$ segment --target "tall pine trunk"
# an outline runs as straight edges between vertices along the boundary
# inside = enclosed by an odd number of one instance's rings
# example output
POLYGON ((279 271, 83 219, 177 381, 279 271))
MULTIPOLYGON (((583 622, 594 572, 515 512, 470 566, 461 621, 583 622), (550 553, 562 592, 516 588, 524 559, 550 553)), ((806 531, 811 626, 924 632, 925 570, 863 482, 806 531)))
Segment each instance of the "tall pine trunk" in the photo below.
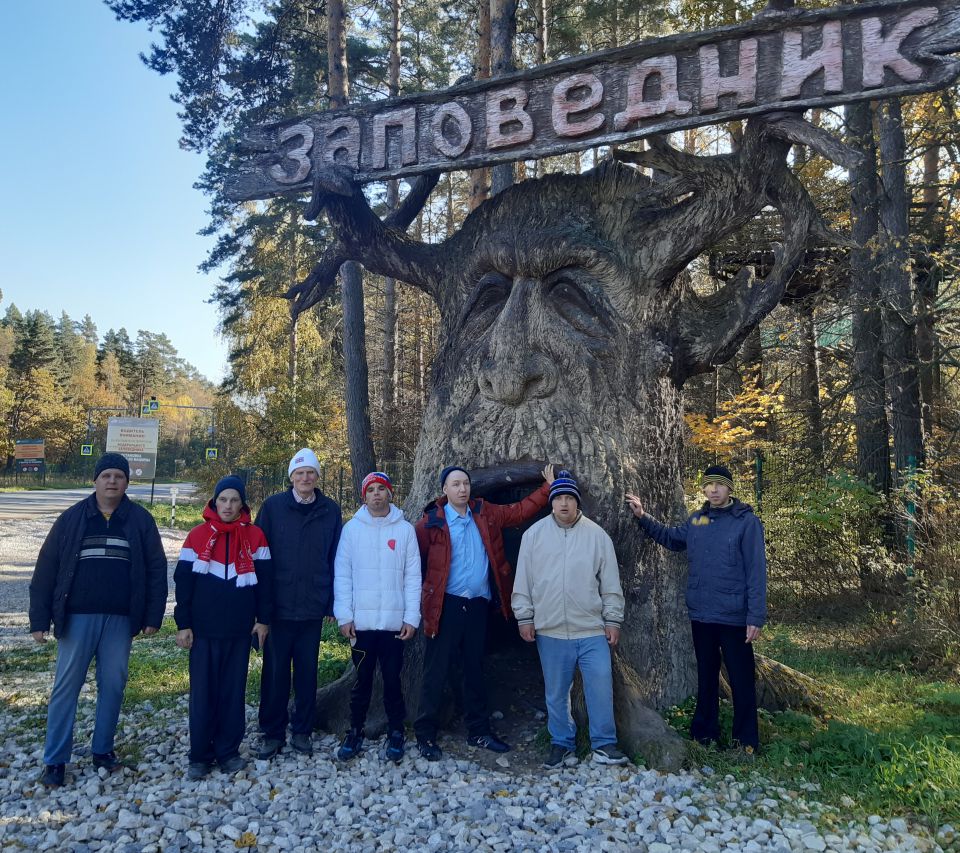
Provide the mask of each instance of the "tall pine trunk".
MULTIPOLYGON (((491 71, 493 78, 514 71, 513 42, 516 30, 516 18, 517 0, 490 0, 490 19, 491 71)), ((490 193, 493 197, 515 183, 515 167, 513 163, 495 165, 492 169, 491 188, 490 193)))
MULTIPOLYGON (((397 418, 396 381, 396 349, 397 331, 396 278, 387 275, 384 280, 383 361, 381 412, 383 421, 381 430, 382 440, 381 465, 386 468, 395 468, 397 460, 396 443, 397 418)), ((399 39, 400 17, 400 0, 391 0, 390 58, 389 69, 389 92, 392 97, 400 94, 400 54, 399 39)), ((399 202, 399 180, 393 179, 388 182, 386 202, 389 210, 395 210, 399 202)))
MULTIPOLYGON (((358 495, 363 476, 376 467, 370 419, 368 364, 366 355, 363 283, 362 270, 356 262, 350 261, 341 266, 341 300, 343 312, 344 374, 347 434, 350 451, 354 495, 358 495)), ((330 106, 335 109, 346 106, 349 98, 346 45, 346 16, 343 0, 329 0, 327 5, 328 25, 328 81, 330 106)))
POLYGON ((939 412, 941 396, 939 357, 939 345, 936 323, 936 307, 942 271, 936 255, 944 247, 943 218, 940 214, 938 193, 940 149, 937 144, 930 144, 923 155, 923 210, 924 224, 922 231, 926 241, 926 251, 916 275, 917 307, 916 341, 920 370, 920 382, 925 434, 930 436, 939 423, 939 412))
POLYGON ((857 475, 884 494, 889 492, 891 484, 889 430, 885 405, 885 383, 883 361, 879 274, 875 251, 878 227, 878 198, 877 157, 873 127, 873 112, 871 103, 864 102, 846 106, 849 144, 862 154, 860 165, 850 169, 852 239, 855 245, 850 252, 849 300, 852 322, 852 387, 857 448, 857 475))
POLYGON ((914 334, 915 318, 911 285, 911 264, 909 248, 909 196, 906 184, 905 143, 900 102, 894 98, 880 103, 877 113, 879 148, 881 160, 880 233, 880 285, 884 359, 888 398, 890 402, 896 479, 901 485, 924 460, 924 435, 921 411, 919 371, 914 334))

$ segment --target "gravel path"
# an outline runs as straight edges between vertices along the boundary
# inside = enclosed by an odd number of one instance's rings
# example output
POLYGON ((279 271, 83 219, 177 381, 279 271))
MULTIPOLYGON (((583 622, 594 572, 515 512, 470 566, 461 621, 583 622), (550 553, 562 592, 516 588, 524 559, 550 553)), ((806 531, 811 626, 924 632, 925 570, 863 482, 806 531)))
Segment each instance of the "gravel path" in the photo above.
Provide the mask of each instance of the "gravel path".
MULTIPOLYGON (((11 646, 32 641, 28 632, 29 583, 40 548, 57 514, 42 518, 0 521, 0 653, 11 646)), ((172 615, 173 601, 173 571, 186 532, 174 529, 160 528, 161 536, 168 561, 169 573, 169 592, 167 613, 172 615)))
MULTIPOLYGON (((188 744, 186 696, 164 709, 145 703, 123 712, 117 745, 132 765, 114 776, 93 769, 86 749, 93 723, 94 691, 90 682, 82 692, 76 734, 75 763, 68 766, 68 786, 51 792, 38 785, 45 704, 52 673, 0 668, 0 850, 155 852, 242 849, 295 853, 324 849, 351 851, 631 851, 663 853, 674 851, 934 851, 959 849, 952 827, 944 826, 933 836, 906 821, 872 816, 863 824, 837 817, 837 809, 816 803, 817 786, 779 787, 755 775, 747 781, 716 777, 710 768, 679 774, 661 774, 641 767, 613 768, 586 763, 534 774, 487 769, 467 758, 448 757, 432 765, 418 758, 411 747, 399 766, 380 760, 375 747, 348 766, 333 761, 337 737, 317 735, 315 756, 308 758, 286 751, 272 762, 256 762, 232 778, 215 771, 204 781, 188 782, 184 775, 188 744)), ((26 587, 35 556, 50 521, 6 523, 0 534, 0 643, 8 648, 23 641, 26 587), (7 620, 20 617, 19 628, 7 620)), ((182 533, 168 530, 163 537, 170 558, 176 555, 182 533)), ((247 744, 254 742, 256 708, 247 707, 247 744)), ((453 743, 441 740, 448 756, 453 743)))

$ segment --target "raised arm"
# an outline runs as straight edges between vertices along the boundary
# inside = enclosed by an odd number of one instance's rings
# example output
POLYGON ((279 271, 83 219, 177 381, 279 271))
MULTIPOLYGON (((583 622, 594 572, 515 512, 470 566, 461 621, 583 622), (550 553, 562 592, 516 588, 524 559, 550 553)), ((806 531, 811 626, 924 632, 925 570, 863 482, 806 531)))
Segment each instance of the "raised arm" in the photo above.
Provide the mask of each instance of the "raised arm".
POLYGON ((674 551, 682 551, 686 549, 689 526, 689 519, 679 526, 669 527, 660 523, 647 513, 640 498, 633 494, 628 493, 625 497, 630 509, 638 520, 641 528, 648 536, 662 546, 674 551))

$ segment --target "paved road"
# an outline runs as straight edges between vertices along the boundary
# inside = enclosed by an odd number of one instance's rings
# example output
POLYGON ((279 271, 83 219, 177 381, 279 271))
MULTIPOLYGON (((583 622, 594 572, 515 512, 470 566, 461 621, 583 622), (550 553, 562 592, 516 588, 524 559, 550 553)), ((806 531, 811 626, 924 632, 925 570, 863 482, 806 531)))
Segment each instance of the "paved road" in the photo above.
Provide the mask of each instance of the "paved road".
MULTIPOLYGON (((40 490, 11 492, 0 492, 0 519, 31 519, 59 513, 93 492, 89 489, 40 490)), ((154 492, 154 501, 169 504, 171 497, 170 488, 177 487, 179 501, 192 495, 196 492, 196 483, 183 483, 177 484, 157 483, 154 492)), ((148 500, 150 496, 151 485, 136 483, 128 488, 127 494, 132 498, 148 500)))

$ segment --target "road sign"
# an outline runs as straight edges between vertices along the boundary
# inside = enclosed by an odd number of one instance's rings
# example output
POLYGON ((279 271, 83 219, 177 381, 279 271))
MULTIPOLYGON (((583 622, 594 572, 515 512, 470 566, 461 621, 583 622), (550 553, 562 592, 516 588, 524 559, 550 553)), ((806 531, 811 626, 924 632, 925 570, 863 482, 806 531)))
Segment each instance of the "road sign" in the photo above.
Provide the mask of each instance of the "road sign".
POLYGON ((148 408, 151 412, 159 410, 159 401, 155 400, 156 399, 151 399, 148 404, 148 408))
POLYGON ((108 421, 106 452, 117 452, 126 457, 130 465, 130 480, 154 480, 156 472, 156 461, 159 436, 159 421, 151 418, 127 418, 111 417, 108 421))
POLYGON ((150 414, 151 410, 150 406, 147 402, 141 406, 141 414, 146 415, 150 414))
POLYGON ((214 447, 208 447, 205 451, 205 457, 207 461, 215 461, 218 457, 218 449, 214 447))
POLYGON ((25 439, 17 440, 15 444, 15 462, 18 471, 24 473, 38 473, 43 471, 45 466, 45 439, 25 439))
POLYGON ((89 457, 93 455, 93 444, 82 444, 80 450, 80 455, 89 457))
POLYGON ((520 160, 530 160, 710 124, 720 124, 766 112, 805 109, 914 94, 943 88, 956 79, 960 64, 948 55, 960 49, 959 0, 897 0, 844 5, 829 9, 796 9, 758 16, 742 24, 642 41, 492 78, 472 81, 446 89, 360 104, 249 128, 241 138, 246 157, 237 162, 226 182, 226 197, 239 201, 310 190, 315 169, 335 165, 350 168, 356 181, 366 182, 439 171, 461 170, 520 160))

